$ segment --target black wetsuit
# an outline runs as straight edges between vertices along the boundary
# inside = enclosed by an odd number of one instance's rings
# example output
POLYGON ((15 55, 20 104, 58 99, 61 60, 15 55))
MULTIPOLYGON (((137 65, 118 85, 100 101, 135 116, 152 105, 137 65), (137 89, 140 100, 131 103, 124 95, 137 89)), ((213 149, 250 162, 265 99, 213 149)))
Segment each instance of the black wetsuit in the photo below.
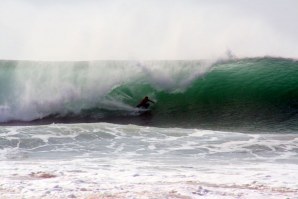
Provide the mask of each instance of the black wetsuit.
POLYGON ((145 108, 145 109, 149 108, 150 105, 149 102, 155 103, 147 98, 145 98, 136 106, 139 108, 145 108))

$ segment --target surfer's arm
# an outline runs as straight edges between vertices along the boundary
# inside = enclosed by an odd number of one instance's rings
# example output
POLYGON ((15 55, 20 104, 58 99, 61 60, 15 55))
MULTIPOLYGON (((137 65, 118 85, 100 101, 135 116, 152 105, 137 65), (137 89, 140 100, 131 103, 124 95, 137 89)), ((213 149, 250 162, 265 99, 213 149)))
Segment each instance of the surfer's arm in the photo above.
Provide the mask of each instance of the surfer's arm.
POLYGON ((148 102, 155 103, 155 102, 151 100, 147 100, 150 101, 148 102))

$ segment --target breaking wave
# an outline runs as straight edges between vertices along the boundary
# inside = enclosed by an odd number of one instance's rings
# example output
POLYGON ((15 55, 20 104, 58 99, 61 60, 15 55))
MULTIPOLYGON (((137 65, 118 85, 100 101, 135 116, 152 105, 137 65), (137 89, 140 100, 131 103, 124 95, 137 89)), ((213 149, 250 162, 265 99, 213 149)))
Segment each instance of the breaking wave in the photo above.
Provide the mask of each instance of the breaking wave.
POLYGON ((240 128, 250 130, 262 129, 268 131, 277 130, 298 131, 298 61, 289 59, 266 57, 228 60, 212 63, 200 61, 100 61, 82 62, 43 62, 21 61, 0 61, 0 119, 2 123, 21 121, 31 122, 35 121, 66 122, 105 121, 163 126, 199 127, 221 129, 230 129, 240 128), (146 95, 157 102, 151 109, 150 113, 142 114, 135 106, 146 95))

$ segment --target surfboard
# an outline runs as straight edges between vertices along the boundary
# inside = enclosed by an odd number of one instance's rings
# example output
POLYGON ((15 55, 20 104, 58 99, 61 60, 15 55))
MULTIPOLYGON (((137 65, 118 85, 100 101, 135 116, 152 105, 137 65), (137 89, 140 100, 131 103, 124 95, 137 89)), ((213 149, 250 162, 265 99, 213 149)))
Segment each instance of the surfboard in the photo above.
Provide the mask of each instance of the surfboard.
POLYGON ((150 112, 152 110, 150 108, 144 109, 146 108, 138 108, 137 113, 141 115, 145 114, 150 112))

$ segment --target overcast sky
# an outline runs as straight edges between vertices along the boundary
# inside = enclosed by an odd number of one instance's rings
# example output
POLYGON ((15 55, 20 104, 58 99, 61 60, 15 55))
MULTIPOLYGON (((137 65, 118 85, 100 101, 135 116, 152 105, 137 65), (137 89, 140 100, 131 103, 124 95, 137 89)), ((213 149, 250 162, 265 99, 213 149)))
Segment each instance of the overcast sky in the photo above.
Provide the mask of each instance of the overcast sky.
POLYGON ((212 59, 224 56, 228 50, 239 57, 272 56, 298 58, 298 0, 151 0, 0 0, 0 59, 55 60, 71 60, 148 59, 212 59))

